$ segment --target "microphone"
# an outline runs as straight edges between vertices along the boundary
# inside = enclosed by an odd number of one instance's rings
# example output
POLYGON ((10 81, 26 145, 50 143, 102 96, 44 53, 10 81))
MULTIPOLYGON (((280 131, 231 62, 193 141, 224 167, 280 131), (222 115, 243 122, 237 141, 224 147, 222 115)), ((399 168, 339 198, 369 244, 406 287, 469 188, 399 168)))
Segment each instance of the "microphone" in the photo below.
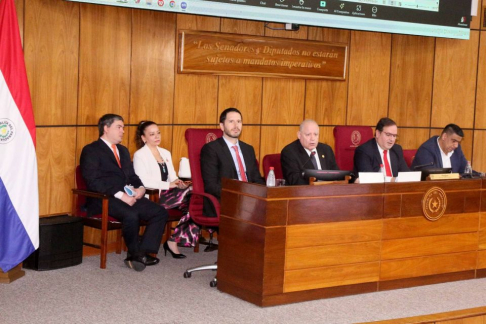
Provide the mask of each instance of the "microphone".
POLYGON ((420 169, 424 167, 430 166, 434 165, 434 162, 428 162, 430 163, 415 166, 413 169, 415 170, 420 169))
POLYGON ((304 172, 305 168, 304 168, 306 164, 310 162, 314 155, 315 157, 316 153, 315 151, 312 151, 309 157, 305 163, 301 166, 302 172, 302 177, 304 177, 304 172))

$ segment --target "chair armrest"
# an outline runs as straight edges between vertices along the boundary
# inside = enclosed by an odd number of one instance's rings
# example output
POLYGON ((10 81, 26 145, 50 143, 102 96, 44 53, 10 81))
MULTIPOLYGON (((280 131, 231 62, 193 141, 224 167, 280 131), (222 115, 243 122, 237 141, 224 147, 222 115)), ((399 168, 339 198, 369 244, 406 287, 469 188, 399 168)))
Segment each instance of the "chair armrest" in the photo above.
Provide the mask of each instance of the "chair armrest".
POLYGON ((81 195, 94 198, 104 199, 106 198, 107 200, 110 196, 109 195, 95 192, 86 190, 74 189, 72 189, 73 194, 81 195))
POLYGON ((151 201, 156 202, 159 200, 159 189, 149 188, 146 187, 146 194, 148 194, 151 201))
POLYGON ((72 216, 76 216, 77 195, 80 195, 95 198, 102 199, 102 215, 101 219, 102 227, 101 225, 102 231, 102 241, 106 246, 107 240, 106 232, 108 228, 108 203, 110 196, 106 194, 99 193, 91 191, 78 189, 72 189, 73 194, 72 209, 72 216))
POLYGON ((215 209, 217 215, 217 219, 219 220, 220 214, 220 204, 219 202, 213 195, 202 192, 197 192, 193 190, 192 192, 191 190, 191 195, 192 195, 191 199, 192 201, 192 197, 200 196, 208 198, 213 205, 215 209))

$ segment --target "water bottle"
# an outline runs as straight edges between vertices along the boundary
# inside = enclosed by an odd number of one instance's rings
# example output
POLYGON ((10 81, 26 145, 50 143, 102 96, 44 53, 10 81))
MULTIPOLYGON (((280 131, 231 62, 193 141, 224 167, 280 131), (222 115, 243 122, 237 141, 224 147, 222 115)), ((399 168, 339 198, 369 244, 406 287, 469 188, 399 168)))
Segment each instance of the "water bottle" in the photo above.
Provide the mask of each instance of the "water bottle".
POLYGON ((275 178, 274 167, 270 167, 270 170, 267 176, 267 180, 266 183, 267 187, 275 187, 275 178))
POLYGON ((469 161, 467 161, 467 163, 464 173, 467 174, 472 177, 472 171, 471 162, 469 161))
POLYGON ((384 179, 385 182, 386 180, 386 172, 385 168, 383 164, 380 164, 380 171, 383 175, 384 179))

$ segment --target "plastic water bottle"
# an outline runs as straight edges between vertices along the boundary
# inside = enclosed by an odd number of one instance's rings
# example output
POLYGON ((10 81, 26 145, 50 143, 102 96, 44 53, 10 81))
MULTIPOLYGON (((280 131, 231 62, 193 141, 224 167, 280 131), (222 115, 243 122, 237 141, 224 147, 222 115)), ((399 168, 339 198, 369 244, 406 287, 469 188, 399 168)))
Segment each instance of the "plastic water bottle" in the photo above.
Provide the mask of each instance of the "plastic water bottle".
POLYGON ((266 183, 267 187, 275 187, 275 182, 276 184, 275 178, 274 167, 270 167, 270 170, 267 176, 267 178, 266 183))
POLYGON ((385 181, 386 183, 386 172, 385 168, 383 164, 380 164, 380 171, 383 175, 385 181))
POLYGON ((470 175, 472 178, 472 171, 471 162, 469 161, 467 161, 467 163, 464 173, 470 175))

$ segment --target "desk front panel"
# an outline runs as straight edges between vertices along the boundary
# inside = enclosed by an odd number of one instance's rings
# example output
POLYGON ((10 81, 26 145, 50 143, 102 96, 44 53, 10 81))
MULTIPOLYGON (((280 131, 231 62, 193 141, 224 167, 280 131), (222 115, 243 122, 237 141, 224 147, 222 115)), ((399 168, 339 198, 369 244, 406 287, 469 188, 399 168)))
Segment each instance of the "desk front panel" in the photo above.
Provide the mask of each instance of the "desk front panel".
MULTIPOLYGON (((222 224, 230 220, 233 228, 254 227, 255 233, 260 232, 259 228, 264 229, 260 251, 261 261, 251 256, 250 260, 238 261, 236 246, 226 252, 224 241, 237 238, 232 231, 231 238, 225 236, 224 224, 221 229, 220 259, 231 253, 232 268, 225 266, 217 271, 220 289, 260 305, 271 305, 310 299, 329 297, 472 278, 481 273, 486 274, 486 209, 480 202, 485 201, 481 179, 464 181, 447 181, 406 184, 303 186, 276 188, 267 188, 266 194, 259 188, 258 194, 251 195, 251 184, 242 184, 246 186, 244 194, 238 191, 238 183, 232 183, 231 190, 223 191, 223 200, 226 195, 233 197, 233 207, 222 207, 222 224), (436 221, 429 221, 423 216, 422 201, 425 192, 436 185, 446 192, 447 206, 444 215, 436 221), (240 273, 235 269, 246 263, 253 264, 253 268, 263 272, 262 277, 254 276, 257 284, 251 285, 244 279, 235 279, 233 273, 240 273), (273 243, 269 240, 284 239, 283 245, 273 243), (268 288, 264 278, 270 279, 268 288), (253 212, 251 206, 258 206, 253 212), (280 235, 272 234, 278 230, 280 235), (248 199, 255 201, 248 204, 248 199), (251 294, 244 294, 251 289, 251 294)), ((243 236, 238 236, 240 249, 245 245, 243 236)), ((252 231, 246 231, 248 236, 252 237, 252 231)))

